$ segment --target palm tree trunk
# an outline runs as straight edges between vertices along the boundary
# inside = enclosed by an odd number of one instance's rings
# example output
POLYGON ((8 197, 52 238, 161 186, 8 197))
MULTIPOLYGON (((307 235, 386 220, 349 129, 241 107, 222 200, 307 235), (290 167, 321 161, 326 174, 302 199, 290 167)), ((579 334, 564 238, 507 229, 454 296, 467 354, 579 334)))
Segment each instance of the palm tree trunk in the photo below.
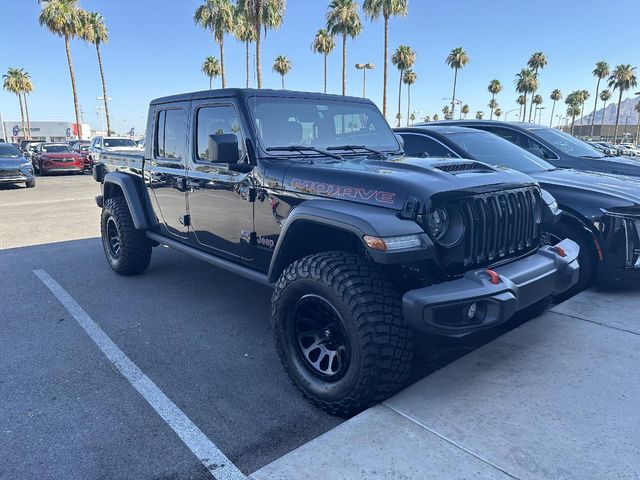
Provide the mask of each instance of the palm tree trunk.
POLYGON ((399 87, 398 96, 398 109, 397 122, 396 126, 399 127, 401 126, 401 95, 402 79, 404 70, 401 70, 400 73, 399 87))
POLYGON ((383 80, 383 115, 386 119, 387 113, 387 93, 388 71, 388 23, 389 19, 386 15, 384 18, 384 57, 383 80))
POLYGON ((591 120, 590 137, 593 137, 594 125, 596 112, 597 108, 598 96, 599 90, 600 78, 598 78, 596 90, 595 95, 594 108, 592 118, 591 120))
POLYGON ((584 116, 583 118, 584 107, 584 103, 585 103, 584 101, 581 105, 581 111, 580 116, 581 114, 580 123, 580 135, 582 136, 583 134, 582 129, 584 116))
POLYGON ((571 135, 575 134, 574 133, 575 118, 575 114, 573 114, 572 117, 571 131, 571 135))
POLYGON ((525 91, 524 95, 523 112, 523 113, 521 121, 525 122, 527 111, 526 102, 527 98, 527 94, 525 91))
POLYGON ((323 55, 324 59, 324 92, 326 95, 327 91, 327 55, 326 53, 323 55))
POLYGON ((554 114, 556 101, 554 100, 553 102, 551 115, 550 122, 549 126, 552 127, 553 118, 554 114))
POLYGON ((107 93, 106 84, 102 59, 100 50, 99 43, 96 43, 96 48, 99 65, 100 73, 102 84, 105 112, 107 128, 107 135, 111 135, 110 116, 108 106, 108 100, 107 93))
POLYGON ((623 91, 622 89, 619 89, 619 98, 617 106, 616 119, 615 127, 614 132, 614 144, 615 144, 617 140, 617 136, 619 121, 620 109, 621 99, 623 91))
POLYGON ((245 51, 246 83, 246 88, 249 88, 250 74, 250 63, 249 44, 249 40, 245 41, 245 51))
POLYGON ((343 58, 342 67, 342 96, 346 95, 346 44, 347 38, 346 34, 343 34, 343 39, 342 54, 343 58))
POLYGON ((637 146, 640 133, 640 116, 639 116, 636 133, 635 140, 634 142, 637 146))
POLYGON ((285 88, 284 75, 281 75, 281 82, 282 90, 286 89, 285 88))
POLYGON ((519 113, 519 117, 518 117, 520 121, 522 121, 523 107, 522 103, 520 106, 519 113))
POLYGON ((261 63, 260 57, 261 41, 261 33, 260 18, 259 13, 256 16, 256 20, 255 24, 256 28, 256 71, 257 77, 258 89, 262 89, 262 76, 260 63, 261 63))
POLYGON ((27 133, 26 129, 25 120, 24 110, 22 98, 21 93, 18 92, 17 95, 19 99, 21 115, 21 126, 24 138, 26 139, 27 137, 27 133))
POLYGON ((602 136, 602 131, 605 119, 605 116, 607 103, 608 102, 604 101, 603 110, 603 114, 601 122, 601 135, 599 136, 602 136))
POLYGON ((209 90, 212 90, 212 83, 213 77, 211 76, 209 76, 210 81, 209 82, 209 90))
POLYGON ((408 84, 408 95, 407 114, 406 125, 409 126, 410 109, 411 99, 411 84, 408 84))
POLYGON ((75 77, 70 50, 69 37, 65 35, 65 46, 71 80, 75 114, 77 129, 77 136, 78 140, 82 139, 82 126, 80 121, 79 106, 76 87, 75 77))
POLYGON ((226 79, 225 75, 224 58, 224 36, 223 34, 219 43, 220 51, 220 57, 221 73, 222 89, 226 88, 226 79))
MULTIPOLYGON (((530 108, 528 121, 530 124, 531 120, 531 114, 533 110, 533 102, 530 108)), ((535 68, 534 73, 534 77, 537 81, 538 68, 535 68)), ((533 101, 533 99, 535 95, 537 89, 533 89, 531 97, 533 101)), ((535 116, 534 118, 534 124, 535 122, 535 116)))
POLYGON ((31 140, 31 133, 30 120, 28 107, 27 94, 23 93, 24 97, 24 101, 26 117, 27 133, 27 138, 31 140))
POLYGON ((456 91, 457 77, 457 73, 458 69, 454 67, 454 79, 453 88, 452 99, 451 106, 452 104, 451 112, 452 118, 454 118, 455 106, 455 97, 456 91))

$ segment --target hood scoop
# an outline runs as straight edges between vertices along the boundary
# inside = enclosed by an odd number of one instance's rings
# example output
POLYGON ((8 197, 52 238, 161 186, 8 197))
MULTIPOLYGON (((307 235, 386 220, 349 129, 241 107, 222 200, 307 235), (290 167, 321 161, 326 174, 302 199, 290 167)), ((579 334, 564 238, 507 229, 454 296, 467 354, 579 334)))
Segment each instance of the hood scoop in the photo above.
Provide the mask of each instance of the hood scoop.
POLYGON ((433 166, 438 170, 455 175, 457 174, 471 172, 477 173, 481 173, 485 172, 490 173, 495 171, 490 167, 484 164, 477 162, 467 162, 463 163, 451 163, 433 166))

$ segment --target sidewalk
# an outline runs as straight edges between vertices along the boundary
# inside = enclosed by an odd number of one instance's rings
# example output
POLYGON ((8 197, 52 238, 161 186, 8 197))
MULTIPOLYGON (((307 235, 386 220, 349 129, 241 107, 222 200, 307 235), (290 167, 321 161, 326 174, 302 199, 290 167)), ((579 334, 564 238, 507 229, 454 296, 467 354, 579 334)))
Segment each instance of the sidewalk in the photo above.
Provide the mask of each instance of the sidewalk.
POLYGON ((640 477, 640 315, 640 288, 624 292, 585 292, 430 375, 380 405, 368 410, 254 473, 255 480, 315 479, 511 479, 631 479, 640 477))

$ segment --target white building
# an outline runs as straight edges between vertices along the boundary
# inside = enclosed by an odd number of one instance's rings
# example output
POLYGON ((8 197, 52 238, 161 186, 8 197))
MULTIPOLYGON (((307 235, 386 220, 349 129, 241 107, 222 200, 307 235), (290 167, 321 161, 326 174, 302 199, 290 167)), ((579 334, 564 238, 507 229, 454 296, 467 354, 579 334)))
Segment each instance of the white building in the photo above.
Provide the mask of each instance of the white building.
MULTIPOLYGON (((36 140, 43 140, 49 142, 63 142, 76 138, 77 132, 76 124, 71 122, 35 122, 30 122, 31 139, 36 140)), ((5 121, 2 125, 3 129, 0 133, 0 137, 10 142, 16 142, 25 139, 25 132, 22 130, 20 121, 5 121)), ((89 124, 82 124, 82 139, 89 140, 91 136, 91 129, 89 124)))

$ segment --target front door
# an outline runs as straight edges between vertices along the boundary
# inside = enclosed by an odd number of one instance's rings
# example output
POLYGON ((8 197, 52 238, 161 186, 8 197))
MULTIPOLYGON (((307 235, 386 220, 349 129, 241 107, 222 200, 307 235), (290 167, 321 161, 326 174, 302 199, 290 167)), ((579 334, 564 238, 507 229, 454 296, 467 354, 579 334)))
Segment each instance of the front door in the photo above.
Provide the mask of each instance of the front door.
POLYGON ((148 176, 147 181, 151 191, 151 197, 159 222, 168 234, 186 239, 188 235, 188 223, 186 197, 186 175, 188 108, 188 103, 178 103, 165 107, 159 106, 155 113, 154 130, 154 143, 149 167, 147 171, 148 176))
POLYGON ((192 123, 195 127, 192 137, 194 143, 190 156, 191 164, 188 175, 189 199, 189 212, 191 219, 194 243, 215 253, 246 260, 253 258, 253 221, 252 184, 253 178, 251 173, 232 171, 229 163, 209 161, 208 143, 209 135, 220 134, 236 134, 238 141, 240 163, 248 163, 243 130, 235 105, 227 100, 223 102, 214 102, 209 100, 192 103, 192 123))

